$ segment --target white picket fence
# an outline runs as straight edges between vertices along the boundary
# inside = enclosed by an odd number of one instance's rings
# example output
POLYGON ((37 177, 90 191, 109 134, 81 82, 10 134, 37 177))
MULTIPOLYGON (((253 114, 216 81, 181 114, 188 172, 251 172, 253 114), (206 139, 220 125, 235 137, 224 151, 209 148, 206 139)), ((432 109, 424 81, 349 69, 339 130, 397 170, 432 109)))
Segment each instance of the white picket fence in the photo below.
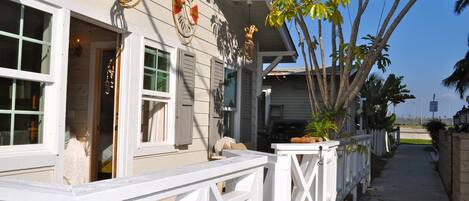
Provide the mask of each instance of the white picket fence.
POLYGON ((373 129, 369 131, 369 132, 365 130, 361 130, 357 131, 358 136, 359 135, 370 135, 372 136, 371 145, 371 150, 374 155, 381 157, 385 156, 386 153, 390 152, 392 147, 398 146, 400 143, 400 130, 398 129, 392 132, 388 132, 384 130, 375 130, 373 129), (395 141, 391 142, 390 138, 393 138, 394 140, 395 141))
POLYGON ((143 200, 159 200, 167 198, 179 201, 243 201, 247 200, 254 201, 264 200, 269 201, 327 201, 342 200, 350 193, 356 198, 358 183, 365 187, 370 183, 370 167, 371 135, 362 135, 347 139, 310 144, 272 144, 275 154, 241 150, 230 150, 222 152, 228 159, 219 160, 151 174, 101 181, 83 185, 73 186, 62 186, 34 183, 24 181, 0 180, 0 200, 143 200), (346 146, 357 146, 357 144, 368 147, 365 152, 347 151, 346 146))

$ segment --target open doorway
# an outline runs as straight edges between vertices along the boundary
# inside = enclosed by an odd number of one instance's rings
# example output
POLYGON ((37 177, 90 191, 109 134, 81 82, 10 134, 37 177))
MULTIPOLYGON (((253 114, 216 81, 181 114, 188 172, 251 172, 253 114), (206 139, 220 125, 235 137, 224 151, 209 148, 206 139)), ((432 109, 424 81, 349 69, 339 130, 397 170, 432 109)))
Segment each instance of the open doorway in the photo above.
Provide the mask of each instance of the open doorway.
POLYGON ((67 90, 67 94, 66 129, 70 135, 67 146, 76 139, 77 143, 81 144, 84 149, 84 156, 79 157, 74 155, 82 152, 69 150, 64 157, 80 158, 84 160, 65 160, 77 164, 65 164, 66 171, 68 166, 76 166, 64 174, 79 175, 84 177, 68 183, 74 184, 94 181, 108 179, 115 177, 116 145, 118 102, 119 61, 118 54, 119 34, 87 22, 72 17, 70 24, 70 42, 67 90))

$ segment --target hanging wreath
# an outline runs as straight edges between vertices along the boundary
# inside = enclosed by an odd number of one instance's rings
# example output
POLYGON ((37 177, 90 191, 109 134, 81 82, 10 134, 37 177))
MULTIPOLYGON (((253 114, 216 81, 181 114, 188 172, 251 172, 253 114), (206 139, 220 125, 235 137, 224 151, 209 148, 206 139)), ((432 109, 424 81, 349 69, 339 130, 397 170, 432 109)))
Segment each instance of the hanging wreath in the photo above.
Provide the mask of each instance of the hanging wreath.
POLYGON ((133 8, 139 4, 141 0, 118 0, 119 5, 125 8, 133 8))

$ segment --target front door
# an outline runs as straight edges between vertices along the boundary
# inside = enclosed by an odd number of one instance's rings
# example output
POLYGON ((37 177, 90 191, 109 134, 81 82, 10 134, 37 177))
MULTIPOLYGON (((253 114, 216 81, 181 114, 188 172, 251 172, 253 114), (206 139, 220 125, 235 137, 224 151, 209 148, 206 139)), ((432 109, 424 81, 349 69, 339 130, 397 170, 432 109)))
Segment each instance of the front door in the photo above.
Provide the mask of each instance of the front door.
POLYGON ((117 73, 116 50, 114 49, 103 49, 98 52, 98 78, 99 88, 97 91, 99 99, 96 118, 97 122, 96 142, 94 146, 96 150, 96 180, 100 180, 113 178, 115 170, 114 163, 115 158, 114 154, 115 150, 114 145, 115 118, 116 118, 115 105, 116 101, 115 92, 117 79, 116 78, 117 73))

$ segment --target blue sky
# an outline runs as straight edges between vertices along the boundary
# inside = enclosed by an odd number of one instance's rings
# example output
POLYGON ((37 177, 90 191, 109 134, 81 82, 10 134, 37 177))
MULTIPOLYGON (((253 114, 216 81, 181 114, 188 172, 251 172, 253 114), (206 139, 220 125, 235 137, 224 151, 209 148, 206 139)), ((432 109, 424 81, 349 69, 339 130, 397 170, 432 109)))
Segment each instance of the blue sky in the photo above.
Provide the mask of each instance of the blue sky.
MULTIPOLYGON (((420 116, 420 112, 425 116, 431 116, 429 109, 429 104, 434 92, 439 103, 439 111, 435 116, 451 116, 465 104, 453 90, 442 86, 441 81, 451 73, 454 65, 458 60, 462 59, 468 49, 467 42, 469 31, 469 8, 459 16, 453 12, 454 1, 428 0, 419 0, 398 27, 389 41, 391 65, 383 76, 384 77, 391 73, 404 76, 404 82, 417 98, 397 106, 396 113, 400 116, 420 116)), ((377 29, 384 0, 372 0, 364 16, 360 30, 360 37, 369 33, 374 35, 377 29)), ((344 31, 347 39, 351 25, 348 12, 353 19, 356 12, 356 4, 352 5, 348 10, 344 10, 344 31)), ((280 68, 289 67, 303 67, 303 58, 299 56, 297 63, 280 65, 280 68)), ((293 25, 289 22, 288 26, 295 43, 298 41, 296 31, 293 25)), ((326 46, 330 46, 330 38, 328 38, 330 27, 326 26, 322 29, 327 30, 324 39, 326 46)), ((384 14, 391 7, 392 1, 386 0, 384 14)), ((316 30, 315 22, 309 20, 310 29, 316 30)), ((327 55, 330 55, 329 47, 326 47, 327 55)), ((401 1, 402 7, 407 1, 401 1)), ((327 63, 331 63, 329 58, 327 63)))

